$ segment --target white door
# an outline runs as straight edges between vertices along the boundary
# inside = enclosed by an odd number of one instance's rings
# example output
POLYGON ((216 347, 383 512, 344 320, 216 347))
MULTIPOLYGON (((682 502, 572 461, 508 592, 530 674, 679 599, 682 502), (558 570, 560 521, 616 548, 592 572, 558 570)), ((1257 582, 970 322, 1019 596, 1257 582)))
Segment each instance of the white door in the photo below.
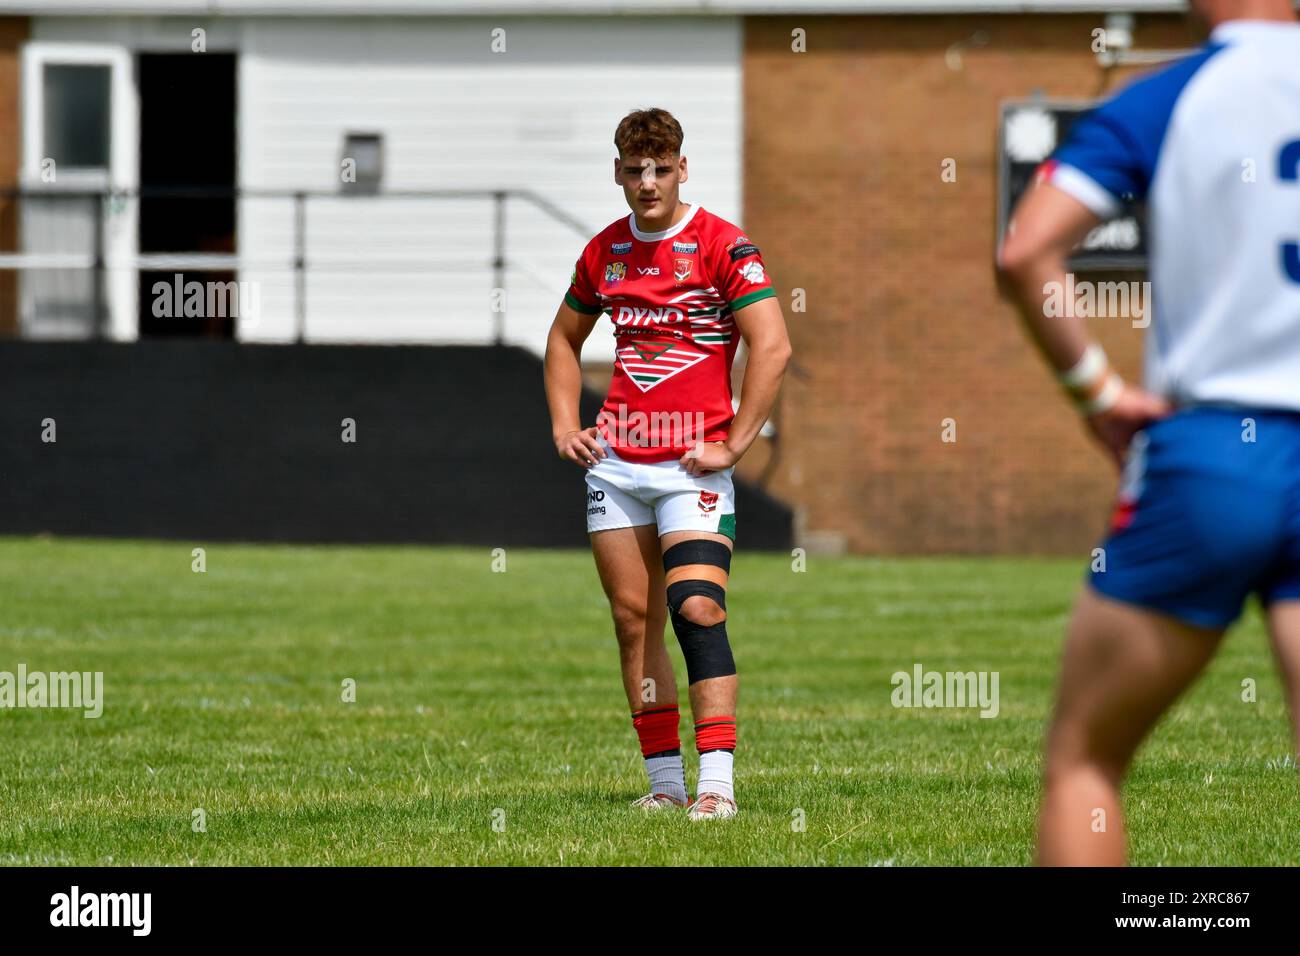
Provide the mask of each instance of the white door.
POLYGON ((138 243, 136 198, 114 194, 137 189, 138 180, 138 101, 131 53, 124 47, 110 45, 31 42, 22 49, 22 187, 27 193, 21 203, 21 247, 29 266, 21 273, 20 312, 22 335, 33 338, 135 338, 137 283, 134 262, 138 243), (103 269, 87 268, 99 259, 103 269))

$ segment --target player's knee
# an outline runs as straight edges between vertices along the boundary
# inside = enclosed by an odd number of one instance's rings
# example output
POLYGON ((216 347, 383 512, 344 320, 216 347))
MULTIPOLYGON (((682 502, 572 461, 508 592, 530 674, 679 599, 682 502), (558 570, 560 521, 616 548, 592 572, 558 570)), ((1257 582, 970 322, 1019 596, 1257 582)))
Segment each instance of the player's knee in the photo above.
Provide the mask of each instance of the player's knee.
POLYGON ((1044 774, 1045 784, 1049 786, 1074 786, 1089 780, 1108 786, 1117 786, 1124 776, 1133 751, 1111 740, 1086 732, 1084 728, 1061 725, 1060 718, 1049 737, 1045 753, 1044 774))
POLYGON ((712 597, 701 594, 693 594, 683 599, 677 612, 681 617, 690 622, 703 627, 711 627, 725 621, 727 616, 725 610, 712 597))
POLYGON ((644 597, 639 599, 630 598, 615 598, 611 603, 611 612, 616 635, 620 643, 639 641, 644 636, 647 613, 647 605, 644 597))
POLYGON ((1044 770, 1044 787, 1049 792, 1081 794, 1102 794, 1120 788, 1127 768, 1125 763, 1112 757, 1093 755, 1072 754, 1050 757, 1046 760, 1044 770))
POLYGON ((672 613, 672 622, 687 669, 688 683, 692 685, 704 680, 734 675, 736 669, 724 622, 705 626, 692 621, 677 613, 672 613))
POLYGON ((726 632, 725 583, 730 561, 730 551, 725 544, 709 539, 690 539, 669 548, 664 555, 665 572, 667 577, 667 602, 673 627, 679 641, 687 667, 689 683, 735 674, 735 666, 726 632))
POLYGON ((725 595, 720 587, 710 582, 684 581, 668 587, 670 617, 687 669, 688 683, 693 685, 701 681, 736 674, 736 669, 726 630, 724 605, 725 595))

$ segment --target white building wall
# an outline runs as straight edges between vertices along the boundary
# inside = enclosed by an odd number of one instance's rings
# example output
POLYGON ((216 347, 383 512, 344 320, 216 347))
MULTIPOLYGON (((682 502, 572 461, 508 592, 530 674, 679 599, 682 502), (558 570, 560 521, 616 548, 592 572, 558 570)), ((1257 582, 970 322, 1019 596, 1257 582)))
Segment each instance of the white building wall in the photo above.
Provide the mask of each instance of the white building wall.
MULTIPOLYGON (((631 108, 658 105, 673 111, 683 123, 692 178, 682 196, 735 221, 742 218, 741 20, 736 17, 253 18, 213 20, 120 17, 116 18, 36 18, 38 39, 112 39, 134 50, 187 49, 195 25, 209 28, 209 48, 239 52, 238 176, 244 189, 337 191, 345 134, 380 133, 384 141, 384 189, 525 189, 535 191, 595 231, 628 212, 612 176, 612 133, 619 118, 631 108), (494 30, 504 30, 504 52, 493 52, 494 30)), ((369 199, 310 199, 307 208, 307 339, 317 341, 487 342, 492 340, 492 205, 489 200, 369 199)), ((523 202, 510 202, 507 213, 506 340, 538 350, 586 237, 523 202)), ((284 341, 294 336, 293 205, 288 199, 247 199, 241 203, 239 223, 240 280, 259 282, 261 315, 239 331, 245 340, 284 341)), ((601 328, 584 355, 612 359, 612 334, 601 328)))

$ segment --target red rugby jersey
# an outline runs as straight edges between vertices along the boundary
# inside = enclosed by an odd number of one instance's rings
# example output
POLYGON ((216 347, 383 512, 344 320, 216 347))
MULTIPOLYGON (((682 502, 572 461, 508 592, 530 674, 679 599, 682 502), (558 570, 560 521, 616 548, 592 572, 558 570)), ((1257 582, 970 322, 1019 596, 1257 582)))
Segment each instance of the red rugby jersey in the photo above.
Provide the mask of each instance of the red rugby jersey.
POLYGON ((739 338, 732 313, 775 293, 758 250, 741 229, 697 206, 691 206, 680 223, 663 232, 645 233, 636 228, 633 214, 610 225, 588 243, 577 263, 565 301, 573 309, 591 316, 603 312, 614 322, 616 361, 610 388, 596 424, 619 456, 636 463, 675 460, 697 442, 724 441, 733 417, 731 369, 739 338))

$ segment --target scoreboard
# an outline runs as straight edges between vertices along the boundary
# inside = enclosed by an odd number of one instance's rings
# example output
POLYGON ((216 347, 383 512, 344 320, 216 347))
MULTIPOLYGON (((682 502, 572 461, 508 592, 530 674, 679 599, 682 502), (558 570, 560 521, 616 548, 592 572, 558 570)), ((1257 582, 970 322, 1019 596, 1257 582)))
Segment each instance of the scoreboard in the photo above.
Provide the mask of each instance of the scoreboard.
MULTIPOLYGON (((1090 102, 1035 100, 1006 101, 1002 104, 998 132, 998 245, 1002 240, 1010 213, 1029 184, 1036 169, 1066 137, 1073 123, 1096 104, 1090 102)), ((1074 271, 1129 269, 1145 270, 1147 255, 1146 232, 1143 210, 1139 204, 1128 204, 1121 215, 1091 231, 1075 251, 1068 265, 1074 271)))

